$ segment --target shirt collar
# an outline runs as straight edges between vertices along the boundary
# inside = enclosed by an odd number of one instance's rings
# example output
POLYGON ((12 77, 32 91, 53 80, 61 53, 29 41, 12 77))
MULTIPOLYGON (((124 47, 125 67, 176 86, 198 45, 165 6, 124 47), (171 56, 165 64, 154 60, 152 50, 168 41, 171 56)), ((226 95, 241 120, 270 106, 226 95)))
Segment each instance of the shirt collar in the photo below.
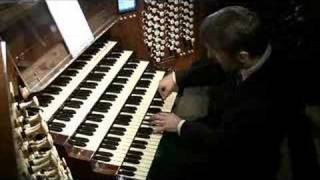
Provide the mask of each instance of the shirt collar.
POLYGON ((240 70, 241 78, 242 76, 242 81, 245 81, 251 74, 255 72, 259 69, 261 68, 261 67, 267 60, 270 56, 272 49, 271 45, 269 43, 264 53, 254 66, 251 67, 247 69, 244 69, 240 70))

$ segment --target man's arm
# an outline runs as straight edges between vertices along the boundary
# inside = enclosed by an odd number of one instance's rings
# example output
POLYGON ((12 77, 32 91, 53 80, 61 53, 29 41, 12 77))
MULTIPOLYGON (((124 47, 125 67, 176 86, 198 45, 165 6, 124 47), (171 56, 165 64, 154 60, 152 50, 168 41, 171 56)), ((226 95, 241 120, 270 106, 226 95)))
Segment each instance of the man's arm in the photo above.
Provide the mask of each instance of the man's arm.
POLYGON ((222 83, 225 79, 225 74, 223 70, 219 64, 210 62, 209 60, 199 60, 194 62, 189 70, 185 71, 179 71, 175 72, 175 74, 176 82, 179 88, 182 89, 186 87, 199 86, 217 85, 222 83))
MULTIPOLYGON (((219 125, 214 127, 211 126, 206 123, 207 122, 213 121, 212 117, 206 117, 206 120, 196 121, 187 121, 182 124, 180 131, 180 137, 182 141, 197 147, 197 148, 210 149, 222 149, 230 147, 240 143, 241 144, 258 141, 262 141, 266 138, 270 138, 277 135, 277 131, 274 130, 279 127, 280 129, 282 126, 282 122, 276 120, 271 117, 275 114, 270 114, 266 106, 254 102, 247 104, 248 106, 237 109, 233 111, 230 111, 223 116, 221 121, 224 122, 219 125)), ((281 117, 279 120, 283 120, 281 117)))

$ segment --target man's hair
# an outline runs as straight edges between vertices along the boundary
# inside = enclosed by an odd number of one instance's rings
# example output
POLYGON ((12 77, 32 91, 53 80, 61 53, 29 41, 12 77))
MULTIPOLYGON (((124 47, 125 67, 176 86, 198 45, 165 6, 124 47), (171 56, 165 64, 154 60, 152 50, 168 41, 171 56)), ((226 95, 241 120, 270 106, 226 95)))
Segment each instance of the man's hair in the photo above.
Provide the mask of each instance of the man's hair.
POLYGON ((222 9, 208 16, 203 22, 200 29, 200 38, 203 43, 207 45, 214 50, 221 50, 231 55, 234 55, 238 52, 242 50, 248 51, 250 55, 259 56, 263 54, 269 42, 269 36, 266 29, 260 20, 257 14, 243 7, 239 6, 230 6, 222 9))

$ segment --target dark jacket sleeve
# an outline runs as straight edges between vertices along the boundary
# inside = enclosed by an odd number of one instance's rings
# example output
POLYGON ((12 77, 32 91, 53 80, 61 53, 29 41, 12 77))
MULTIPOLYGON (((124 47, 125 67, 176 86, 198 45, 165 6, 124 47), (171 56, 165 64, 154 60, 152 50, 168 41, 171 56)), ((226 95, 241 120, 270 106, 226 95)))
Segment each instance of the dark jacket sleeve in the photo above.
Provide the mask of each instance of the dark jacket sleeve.
POLYGON ((186 87, 199 86, 204 86, 221 84, 225 79, 225 74, 222 69, 220 65, 216 63, 212 63, 208 60, 199 60, 194 62, 189 70, 185 71, 177 71, 176 73, 176 77, 177 83, 179 88, 182 89, 186 87))
MULTIPOLYGON (((263 137, 267 139, 271 136, 269 132, 276 134, 271 128, 277 127, 271 119, 266 107, 258 102, 253 100, 252 102, 248 102, 244 107, 240 107, 224 114, 221 118, 221 123, 217 126, 212 127, 209 123, 216 120, 209 116, 205 118, 194 121, 186 121, 181 128, 180 137, 182 141, 202 149, 215 149, 219 148, 221 149, 228 148, 233 146, 255 142, 263 141, 263 137)), ((280 126, 278 121, 278 125, 280 126)))

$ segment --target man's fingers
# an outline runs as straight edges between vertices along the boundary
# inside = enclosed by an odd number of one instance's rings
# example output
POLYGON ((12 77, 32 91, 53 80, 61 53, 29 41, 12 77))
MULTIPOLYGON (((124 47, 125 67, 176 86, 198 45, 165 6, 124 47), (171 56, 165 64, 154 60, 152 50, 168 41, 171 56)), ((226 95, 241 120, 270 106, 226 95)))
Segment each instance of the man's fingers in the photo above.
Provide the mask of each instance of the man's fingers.
POLYGON ((163 126, 165 123, 165 121, 157 120, 156 120, 151 123, 154 125, 159 126, 163 126))
POLYGON ((164 133, 162 132, 166 129, 162 126, 156 126, 153 130, 154 133, 164 133))
POLYGON ((151 120, 164 120, 166 116, 167 113, 158 113, 150 117, 151 120))
POLYGON ((159 87, 159 93, 162 98, 162 99, 166 99, 168 95, 169 92, 167 91, 165 87, 159 87))

